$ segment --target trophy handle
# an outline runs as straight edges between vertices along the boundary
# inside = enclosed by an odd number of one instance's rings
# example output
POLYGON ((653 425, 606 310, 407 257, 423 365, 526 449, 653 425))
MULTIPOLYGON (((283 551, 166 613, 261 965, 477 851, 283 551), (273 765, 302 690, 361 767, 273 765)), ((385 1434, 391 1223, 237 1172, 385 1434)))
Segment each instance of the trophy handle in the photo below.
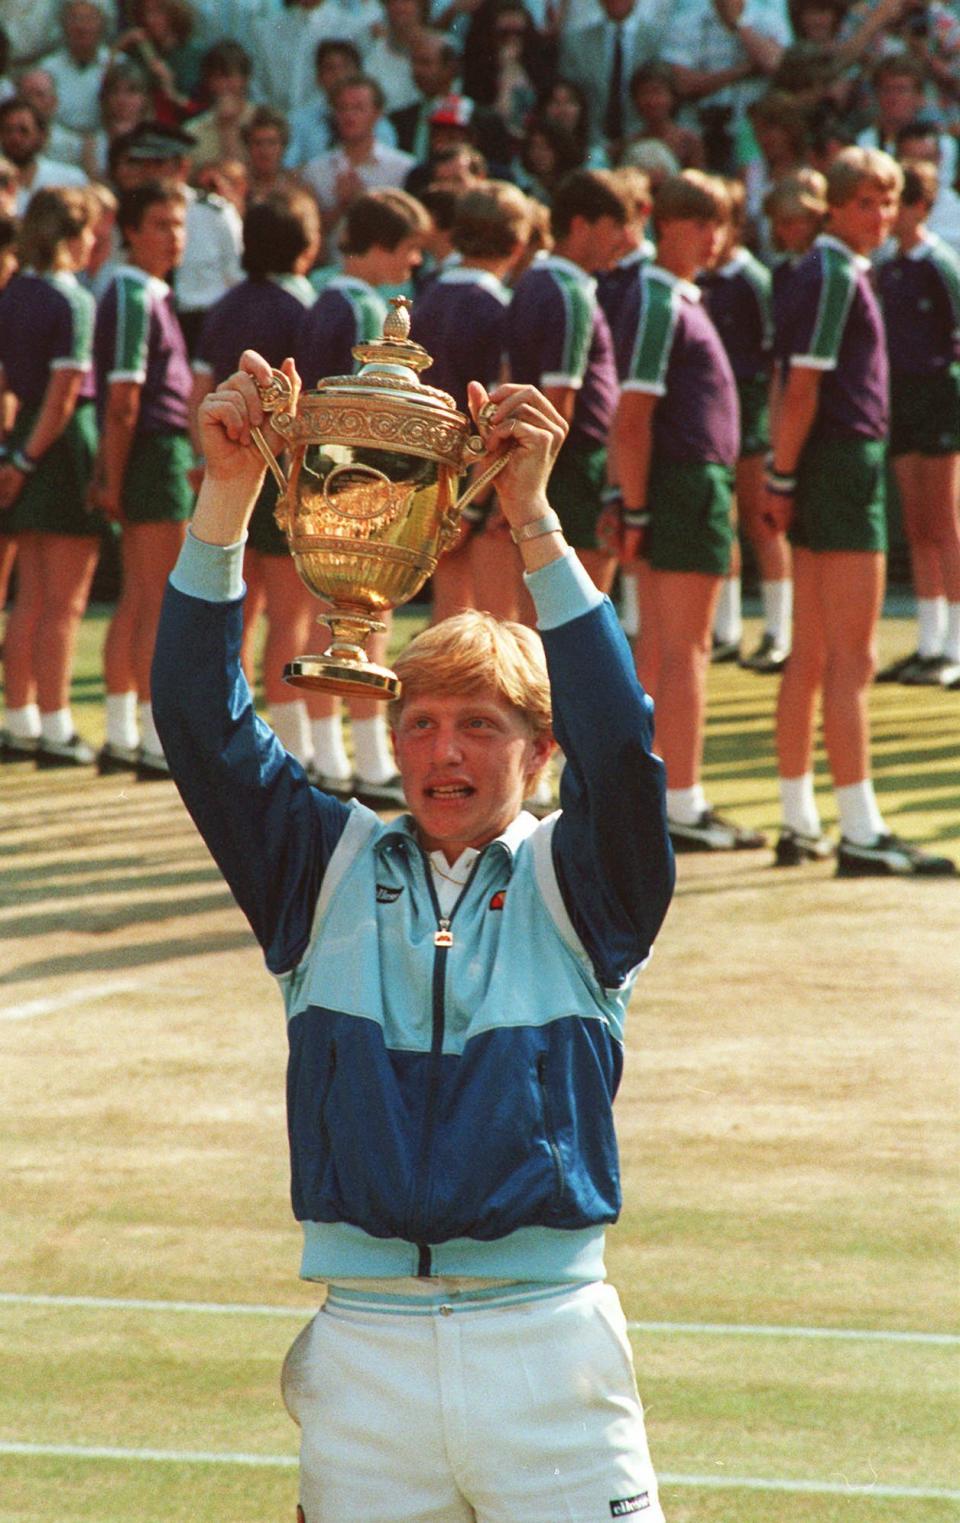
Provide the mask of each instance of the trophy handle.
MULTIPOLYGON (((287 376, 281 371, 273 369, 271 382, 267 385, 257 387, 262 407, 266 413, 272 415, 271 420, 274 428, 283 433, 289 430, 294 420, 290 407, 293 390, 292 384, 287 376)), ((251 437, 274 477, 282 496, 286 495, 289 485, 288 479, 261 430, 256 427, 251 427, 251 437)))
POLYGON ((453 511, 459 513, 494 480, 507 463, 507 455, 505 454, 495 460, 471 482, 468 488, 458 499, 454 506, 453 511))

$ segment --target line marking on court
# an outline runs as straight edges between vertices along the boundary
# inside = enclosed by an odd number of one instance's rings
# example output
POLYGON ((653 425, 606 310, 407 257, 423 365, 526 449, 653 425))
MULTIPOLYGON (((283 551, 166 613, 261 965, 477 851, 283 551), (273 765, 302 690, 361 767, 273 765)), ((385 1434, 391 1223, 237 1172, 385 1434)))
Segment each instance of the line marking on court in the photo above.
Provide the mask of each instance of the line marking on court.
POLYGON ((65 992, 59 996, 47 996, 0 1008, 0 1021, 21 1021, 65 1011, 119 993, 136 992, 144 987, 142 981, 123 980, 65 992))
MULTIPOLYGON (((99 1311, 140 1311, 197 1315, 311 1318, 316 1307, 272 1304, 204 1302, 0 1292, 0 1305, 85 1309, 99 1311)), ((631 1331, 672 1334, 699 1334, 717 1336, 783 1337, 805 1339, 835 1339, 851 1341, 872 1341, 953 1347, 960 1346, 960 1334, 913 1331, 856 1329, 765 1324, 692 1323, 657 1321, 630 1321, 627 1325, 631 1331)))
MULTIPOLYGON (((23 1443, 0 1441, 0 1455, 34 1458, 59 1458, 130 1463, 231 1466, 292 1469, 298 1466, 298 1457, 289 1455, 148 1449, 130 1449, 113 1446, 23 1443)), ((660 1486, 759 1491, 904 1499, 960 1501, 960 1489, 808 1480, 791 1480, 772 1478, 677 1474, 666 1472, 658 1476, 660 1486)))

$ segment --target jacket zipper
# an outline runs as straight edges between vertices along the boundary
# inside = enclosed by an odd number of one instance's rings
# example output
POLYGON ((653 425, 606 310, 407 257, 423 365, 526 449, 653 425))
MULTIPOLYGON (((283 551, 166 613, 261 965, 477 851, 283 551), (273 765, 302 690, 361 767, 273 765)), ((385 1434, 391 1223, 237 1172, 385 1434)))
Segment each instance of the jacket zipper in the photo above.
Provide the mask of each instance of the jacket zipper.
POLYGON ((432 1027, 427 1092, 410 1217, 412 1228, 411 1237, 418 1249, 417 1277, 430 1277, 432 1273, 432 1251, 429 1244, 419 1240, 420 1234, 416 1230, 424 1220, 429 1181, 430 1162, 442 1063, 442 1054, 445 1029, 445 985, 447 954, 454 941, 451 927, 453 919, 478 869, 483 853, 478 856, 464 885, 448 917, 441 914, 429 860, 421 848, 428 889, 437 924, 433 939, 435 950, 432 981, 432 1027))

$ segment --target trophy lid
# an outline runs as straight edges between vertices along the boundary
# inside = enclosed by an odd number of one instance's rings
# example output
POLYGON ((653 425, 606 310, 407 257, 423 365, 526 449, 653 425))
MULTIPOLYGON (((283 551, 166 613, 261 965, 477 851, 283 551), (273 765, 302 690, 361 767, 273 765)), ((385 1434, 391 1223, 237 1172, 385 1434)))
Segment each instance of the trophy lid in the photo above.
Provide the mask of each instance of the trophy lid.
POLYGON ((361 365, 355 374, 325 377, 318 382, 315 390, 303 399, 309 407, 311 398, 346 393, 393 398, 394 405, 407 404, 447 413, 464 428, 467 423, 450 394, 422 383, 418 374, 433 363, 433 357, 419 344, 409 338, 411 304, 405 296, 390 297, 391 310, 384 321, 383 332, 379 339, 355 346, 352 352, 361 365))

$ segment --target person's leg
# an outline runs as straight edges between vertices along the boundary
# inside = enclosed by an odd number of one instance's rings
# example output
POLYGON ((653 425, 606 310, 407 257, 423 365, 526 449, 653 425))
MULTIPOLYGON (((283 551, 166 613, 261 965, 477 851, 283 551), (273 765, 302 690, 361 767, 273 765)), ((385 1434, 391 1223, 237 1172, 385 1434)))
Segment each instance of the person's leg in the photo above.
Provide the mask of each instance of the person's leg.
POLYGON ((639 681, 656 703, 659 684, 661 659, 660 631, 657 623, 656 608, 653 580, 655 574, 648 560, 636 562, 635 571, 635 585, 639 628, 634 648, 635 662, 639 681))
POLYGON ((18 568, 17 593, 6 626, 4 656, 4 757, 11 760, 35 753, 40 734, 40 724, 34 664, 34 651, 36 632, 42 606, 42 574, 38 533, 32 531, 17 535, 18 568))
POLYGON ((267 619, 267 630, 263 653, 263 688, 272 727, 285 748, 305 766, 312 762, 313 752, 305 693, 287 683, 283 675, 286 664, 306 652, 311 641, 312 625, 317 609, 316 600, 301 579, 290 555, 259 555, 258 577, 262 586, 267 619))
POLYGON ((776 863, 780 866, 793 866, 809 860, 818 860, 832 854, 830 843, 823 837, 814 793, 813 756, 817 704, 822 689, 826 652, 820 592, 819 557, 806 547, 796 547, 793 556, 794 602, 793 641, 790 657, 782 675, 777 704, 776 736, 782 827, 776 850, 776 863))
POLYGON ((835 789, 839 789, 870 779, 868 694, 876 657, 876 633, 882 606, 885 582, 885 558, 880 552, 858 551, 828 551, 819 553, 817 560, 820 577, 820 606, 826 652, 823 680, 823 712, 824 740, 835 789))
POLYGON ((11 534, 0 533, 0 615, 5 610, 8 596, 10 579, 17 552, 17 537, 11 534))
MULTIPOLYGON (((931 565, 929 585, 939 589, 942 616, 938 631, 939 650, 931 649, 929 662, 905 673, 905 680, 911 683, 949 686, 960 674, 960 453, 917 456, 915 478, 918 508, 916 526, 918 548, 931 565)), ((920 655, 926 654, 921 644, 920 655)))
POLYGON ((57 535, 52 533, 39 535, 42 573, 42 608, 35 635, 34 656, 42 734, 39 757, 43 765, 89 765, 96 759, 93 750, 76 735, 70 707, 70 688, 77 636, 86 606, 99 551, 98 540, 92 536, 57 535))
POLYGON ((940 550, 935 536, 928 531, 928 504, 924 501, 925 486, 923 469, 924 457, 916 451, 894 457, 893 465, 900 501, 903 526, 910 554, 912 579, 917 603, 917 643, 915 651, 895 662, 878 674, 879 681, 904 680, 913 670, 941 658, 945 636, 946 606, 940 550))
POLYGON ((763 456, 751 455, 739 461, 736 470, 736 490, 740 520, 754 553, 760 573, 764 631, 757 649, 741 663, 746 667, 760 673, 774 673, 782 670, 791 644, 792 592, 790 552, 785 533, 771 534, 762 526, 761 515, 764 507, 763 456))
POLYGON ((183 542, 186 526, 182 521, 159 520, 127 525, 125 532, 131 543, 127 562, 134 588, 135 616, 132 627, 131 661, 138 700, 138 714, 142 743, 142 751, 138 770, 142 777, 165 776, 167 772, 159 736, 154 725, 150 700, 150 675, 159 618, 167 583, 183 542))
POLYGON ((742 559, 740 547, 736 532, 736 514, 733 514, 734 531, 731 543, 729 568, 721 583, 713 619, 711 651, 711 661, 721 664, 738 658, 743 634, 741 584, 742 559))
POLYGON ((597 549, 577 548, 576 554, 594 583, 603 594, 609 595, 616 574, 617 566, 616 558, 609 555, 605 552, 597 549))
POLYGON ((514 620, 520 619, 525 596, 519 554, 510 536, 508 525, 499 512, 495 512, 473 536, 469 550, 475 601, 472 606, 487 612, 498 618, 514 620))
POLYGON ((463 524, 460 539, 451 549, 440 556, 431 580, 431 623, 437 623, 463 610, 479 606, 475 589, 474 552, 474 540, 483 535, 482 527, 474 531, 463 524))

